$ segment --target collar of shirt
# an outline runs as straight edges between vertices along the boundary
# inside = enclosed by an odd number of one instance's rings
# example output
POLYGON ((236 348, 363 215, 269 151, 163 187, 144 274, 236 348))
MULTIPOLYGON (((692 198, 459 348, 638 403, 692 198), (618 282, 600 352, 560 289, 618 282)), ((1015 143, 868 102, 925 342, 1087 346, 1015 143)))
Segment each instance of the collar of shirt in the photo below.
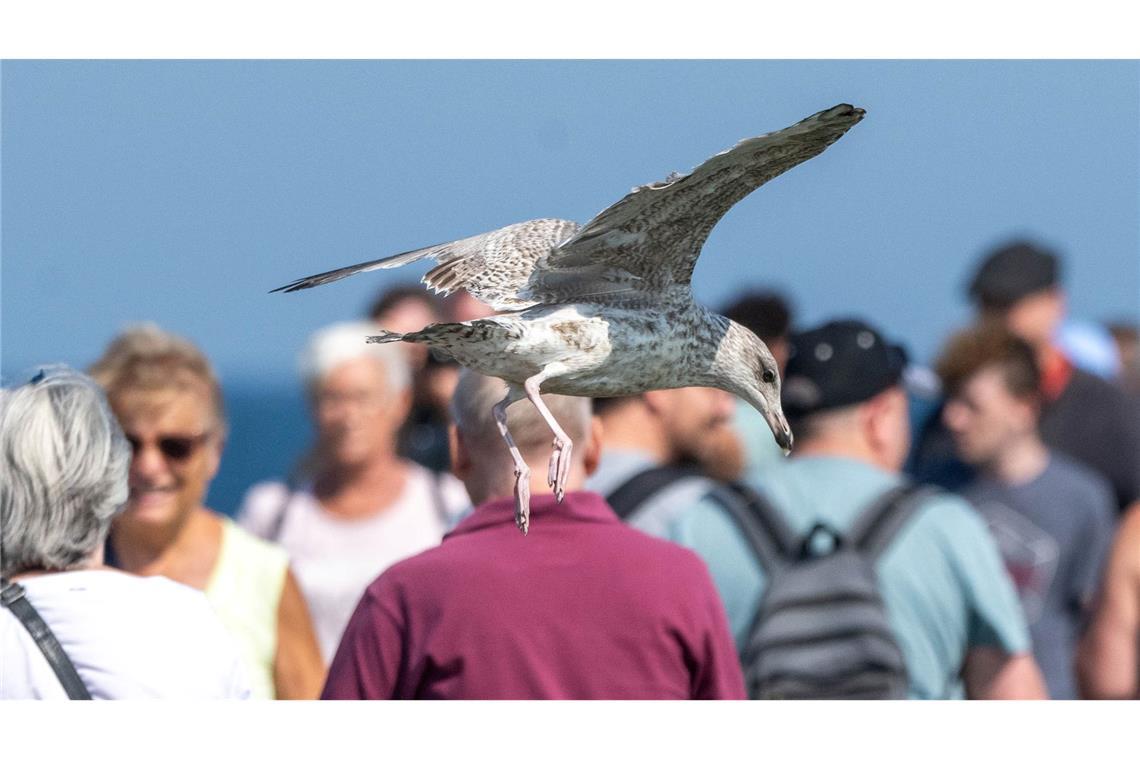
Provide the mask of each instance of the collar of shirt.
MULTIPOLYGON (((562 503, 558 503, 552 494, 544 494, 531 497, 530 509, 532 530, 540 527, 540 520, 567 520, 579 522, 619 522, 618 518, 600 494, 590 491, 578 491, 566 494, 562 503)), ((514 526, 515 514, 515 503, 513 497, 485 503, 475 508, 474 512, 458 524, 444 539, 502 525, 514 526)))
POLYGON ((1046 400, 1052 402, 1059 398, 1067 386, 1072 375, 1074 367, 1064 354, 1054 348, 1050 348, 1043 359, 1041 365, 1041 390, 1046 400))
POLYGON ((590 490, 605 494, 609 494, 639 472, 655 467, 659 464, 645 452, 634 449, 606 449, 602 454, 596 471, 587 479, 586 486, 590 490))

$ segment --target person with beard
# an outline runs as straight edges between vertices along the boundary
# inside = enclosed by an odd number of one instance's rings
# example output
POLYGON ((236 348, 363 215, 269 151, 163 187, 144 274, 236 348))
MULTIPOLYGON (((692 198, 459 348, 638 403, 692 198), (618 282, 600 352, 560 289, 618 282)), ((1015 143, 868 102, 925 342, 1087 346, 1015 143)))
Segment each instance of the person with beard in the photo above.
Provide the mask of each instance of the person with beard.
POLYGON ((603 452, 597 471, 587 481, 587 488, 602 493, 621 518, 632 526, 659 537, 668 538, 674 516, 704 498, 718 487, 718 483, 696 468, 681 463, 702 460, 707 450, 727 428, 732 416, 733 396, 714 388, 693 387, 653 391, 627 397, 594 400, 595 412, 602 422, 603 452))
POLYGON ((740 669, 722 607, 704 564, 695 553, 622 524, 599 495, 582 490, 586 478, 597 466, 600 450, 599 427, 587 398, 543 394, 544 403, 573 442, 564 500, 556 499, 547 480, 550 428, 533 405, 513 405, 506 420, 522 457, 529 463, 533 523, 524 537, 515 526, 515 464, 503 446, 492 406, 507 391, 504 381, 463 370, 454 397, 450 433, 452 469, 476 503, 475 510, 446 535, 441 544, 391 566, 365 589, 331 664, 322 699, 743 699, 745 695, 740 669))
MULTIPOLYGON (((858 529, 869 519, 880 525, 902 515, 893 532, 872 556, 878 594, 886 610, 890 635, 901 653, 907 675, 909 699, 953 699, 1039 698, 1045 696, 1044 682, 1033 656, 1023 613, 996 546, 983 521, 965 500, 942 491, 914 489, 900 473, 910 439, 908 402, 902 379, 906 366, 906 352, 862 320, 844 318, 793 335, 781 399, 797 444, 787 463, 747 482, 754 491, 747 512, 721 500, 705 500, 674 517, 670 538, 701 555, 717 585, 749 679, 755 660, 750 655, 757 628, 766 623, 767 593, 777 586, 777 572, 752 542, 758 532, 784 548, 783 562, 798 561, 817 552, 816 539, 832 538, 832 550, 848 541, 861 544, 858 529), (894 501, 894 515, 876 511, 894 501), (891 494, 904 494, 909 507, 891 494), (774 514, 783 530, 774 530, 774 514)), ((802 654, 827 619, 810 617, 815 623, 784 631, 781 648, 802 654)), ((863 654, 853 646, 841 661, 857 671, 863 654)), ((830 595, 838 590, 815 589, 834 611, 845 606, 830 595)), ((775 662, 794 671, 797 665, 777 657, 775 662)))
POLYGON ((203 503, 210 482, 217 472, 227 432, 222 390, 206 357, 190 342, 149 325, 128 330, 113 340, 89 373, 103 388, 133 452, 129 472, 129 497, 123 512, 114 520, 105 547, 105 564, 142 576, 163 576, 203 592, 241 650, 254 697, 311 699, 317 695, 325 674, 309 613, 284 551, 250 534, 203 503))

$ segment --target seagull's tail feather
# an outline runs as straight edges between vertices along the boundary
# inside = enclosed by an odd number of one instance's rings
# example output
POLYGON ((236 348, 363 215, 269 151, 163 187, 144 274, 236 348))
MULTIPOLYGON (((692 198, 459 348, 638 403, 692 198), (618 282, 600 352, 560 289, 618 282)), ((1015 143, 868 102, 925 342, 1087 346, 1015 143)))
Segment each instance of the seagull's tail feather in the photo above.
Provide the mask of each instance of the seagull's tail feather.
POLYGON ((394 268, 435 255, 440 249, 449 244, 439 244, 398 254, 368 262, 345 267, 299 279, 287 285, 273 289, 269 293, 282 292, 293 292, 333 282, 358 273, 382 269, 389 269, 394 268))
POLYGON ((405 334, 380 329, 378 334, 367 337, 366 343, 388 343, 400 341, 404 339, 405 334))

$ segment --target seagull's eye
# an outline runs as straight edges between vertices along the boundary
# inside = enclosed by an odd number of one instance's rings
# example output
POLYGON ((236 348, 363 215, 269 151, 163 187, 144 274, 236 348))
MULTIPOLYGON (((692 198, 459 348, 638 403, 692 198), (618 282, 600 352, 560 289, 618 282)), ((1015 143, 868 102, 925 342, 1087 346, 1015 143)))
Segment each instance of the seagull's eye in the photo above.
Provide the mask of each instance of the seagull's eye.
POLYGON ((776 374, 772 369, 768 369, 763 372, 762 379, 765 383, 773 383, 776 378, 776 374))

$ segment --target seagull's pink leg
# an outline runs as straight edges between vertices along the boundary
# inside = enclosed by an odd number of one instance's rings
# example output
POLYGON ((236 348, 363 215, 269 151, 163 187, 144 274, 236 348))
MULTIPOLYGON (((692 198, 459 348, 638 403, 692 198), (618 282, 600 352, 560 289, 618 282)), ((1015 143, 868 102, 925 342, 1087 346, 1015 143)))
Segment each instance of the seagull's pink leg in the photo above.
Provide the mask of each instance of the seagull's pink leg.
POLYGON ((507 425, 507 408, 522 397, 517 386, 512 385, 504 398, 493 407, 493 414, 497 424, 499 432, 507 444, 515 466, 515 479, 516 525, 526 536, 529 526, 530 499, 529 486, 530 470, 512 438, 507 425))
POLYGON ((524 388, 526 394, 555 435, 554 446, 548 471, 548 484, 552 487, 557 500, 561 502, 565 493, 565 486, 569 473, 572 450, 572 442, 540 397, 540 386, 543 381, 555 373, 554 365, 550 365, 541 372, 525 381, 524 388))

